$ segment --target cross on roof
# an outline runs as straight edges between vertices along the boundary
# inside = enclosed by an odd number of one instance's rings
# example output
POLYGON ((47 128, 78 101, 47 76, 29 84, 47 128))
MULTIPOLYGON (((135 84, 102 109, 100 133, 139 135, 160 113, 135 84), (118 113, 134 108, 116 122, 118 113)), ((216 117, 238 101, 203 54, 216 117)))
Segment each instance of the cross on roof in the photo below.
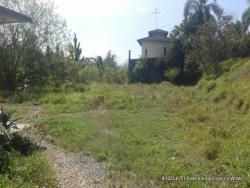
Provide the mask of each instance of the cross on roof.
POLYGON ((154 12, 150 13, 151 15, 155 15, 155 24, 156 30, 158 27, 158 19, 157 15, 161 13, 157 10, 159 9, 155 9, 154 12))

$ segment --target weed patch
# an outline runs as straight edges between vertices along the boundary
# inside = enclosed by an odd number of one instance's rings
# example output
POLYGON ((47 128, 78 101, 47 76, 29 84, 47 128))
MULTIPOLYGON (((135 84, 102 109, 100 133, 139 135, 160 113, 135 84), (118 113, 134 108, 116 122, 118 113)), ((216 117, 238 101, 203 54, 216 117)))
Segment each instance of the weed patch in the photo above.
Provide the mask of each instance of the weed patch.
POLYGON ((204 157, 208 160, 214 160, 218 158, 218 156, 220 149, 220 143, 218 141, 214 141, 212 142, 207 144, 204 149, 204 157))

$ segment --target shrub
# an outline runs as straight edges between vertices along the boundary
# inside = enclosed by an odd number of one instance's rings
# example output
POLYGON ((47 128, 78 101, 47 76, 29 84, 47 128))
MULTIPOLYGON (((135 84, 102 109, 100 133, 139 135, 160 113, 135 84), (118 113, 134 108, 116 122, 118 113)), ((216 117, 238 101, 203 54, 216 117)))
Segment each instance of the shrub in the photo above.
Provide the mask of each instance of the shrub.
POLYGON ((15 150, 19 152, 22 155, 30 155, 36 151, 39 150, 39 146, 37 144, 33 143, 31 139, 27 137, 24 137, 16 133, 12 135, 12 139, 10 141, 9 147, 10 147, 15 150))
POLYGON ((168 81, 173 82, 171 83, 175 83, 177 80, 181 72, 182 71, 178 68, 175 68, 165 71, 165 77, 167 80, 168 81))
POLYGON ((31 141, 28 137, 23 137, 16 133, 11 133, 10 129, 14 127, 16 121, 12 118, 14 111, 10 112, 5 112, 1 107, 0 118, 0 180, 0 187, 55 187, 55 183, 53 179, 53 175, 47 163, 40 154, 35 152, 39 150, 39 146, 31 141))
POLYGON ((3 108, 4 107, 1 107, 0 114, 0 124, 3 128, 4 126, 4 129, 8 130, 13 127, 14 127, 15 123, 18 120, 16 119, 12 119, 12 117, 14 113, 14 111, 9 112, 5 112, 3 108))

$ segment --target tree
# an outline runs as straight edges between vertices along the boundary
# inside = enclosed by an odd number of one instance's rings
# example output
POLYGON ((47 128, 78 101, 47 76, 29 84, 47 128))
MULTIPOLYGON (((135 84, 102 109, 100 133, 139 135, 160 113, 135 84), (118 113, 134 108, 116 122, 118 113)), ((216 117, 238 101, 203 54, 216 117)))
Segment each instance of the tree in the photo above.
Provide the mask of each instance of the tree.
MULTIPOLYGON (((244 12, 242 16, 242 32, 245 33, 247 32, 250 25, 250 6, 249 6, 244 12)), ((250 1, 250 0, 248 0, 248 4, 250 5, 250 1)))
MULTIPOLYGON (((50 62, 51 64, 51 60, 47 59, 47 57, 39 47, 37 41, 37 37, 33 35, 31 33, 27 40, 29 42, 28 43, 23 53, 24 54, 22 62, 20 66, 19 70, 22 70, 23 74, 22 72, 23 78, 22 76, 19 82, 19 88, 22 88, 28 85, 31 87, 39 86, 37 87, 43 86, 47 84, 50 70, 49 67, 50 62)), ((50 48, 46 49, 46 55, 48 52, 48 58, 50 55, 50 48)))
MULTIPOLYGON (((22 23, 18 24, 10 24, 1 26, 0 35, 1 61, 0 62, 0 87, 4 89, 14 90, 28 79, 33 79, 35 74, 41 71, 35 71, 34 67, 40 69, 39 66, 47 66, 43 63, 43 55, 45 52, 48 45, 54 49, 58 43, 62 46, 66 46, 68 33, 65 22, 55 13, 53 4, 47 2, 45 3, 39 0, 0 0, 0 3, 7 7, 30 16, 33 20, 33 24, 26 24, 22 23)), ((43 80, 44 77, 39 79, 43 80)), ((49 70, 45 70, 47 73, 49 70)))
MULTIPOLYGON (((18 86, 23 84, 25 80, 34 78, 31 74, 36 74, 36 70, 32 73, 32 71, 26 72, 29 70, 29 66, 34 66, 31 64, 39 61, 38 64, 42 65, 42 57, 46 50, 47 46, 50 46, 53 50, 59 43, 65 50, 68 42, 68 33, 65 22, 55 13, 53 4, 49 2, 45 3, 40 0, 0 0, 1 4, 12 9, 27 15, 31 17, 33 21, 32 24, 10 24, 1 26, 0 35, 0 45, 1 51, 0 56, 0 86, 2 89, 15 90, 18 86)), ((44 71, 48 73, 48 70, 44 71)))
POLYGON ((219 5, 216 0, 215 0, 211 3, 208 3, 208 0, 187 0, 187 1, 184 8, 184 22, 186 26, 187 31, 185 32, 191 33, 195 33, 198 28, 198 27, 202 25, 208 21, 211 20, 215 21, 220 17, 223 12, 223 10, 219 5))

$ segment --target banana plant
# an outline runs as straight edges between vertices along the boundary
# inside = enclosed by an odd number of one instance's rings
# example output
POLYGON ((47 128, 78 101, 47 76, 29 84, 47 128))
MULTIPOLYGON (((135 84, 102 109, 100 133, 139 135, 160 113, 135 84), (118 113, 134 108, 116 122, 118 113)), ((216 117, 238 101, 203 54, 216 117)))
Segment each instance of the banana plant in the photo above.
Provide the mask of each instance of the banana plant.
POLYGON ((6 130, 10 130, 10 128, 16 128, 16 126, 15 125, 18 119, 14 119, 12 118, 14 113, 15 113, 15 110, 9 111, 11 112, 5 112, 3 108, 4 107, 1 107, 0 114, 0 125, 6 130))

